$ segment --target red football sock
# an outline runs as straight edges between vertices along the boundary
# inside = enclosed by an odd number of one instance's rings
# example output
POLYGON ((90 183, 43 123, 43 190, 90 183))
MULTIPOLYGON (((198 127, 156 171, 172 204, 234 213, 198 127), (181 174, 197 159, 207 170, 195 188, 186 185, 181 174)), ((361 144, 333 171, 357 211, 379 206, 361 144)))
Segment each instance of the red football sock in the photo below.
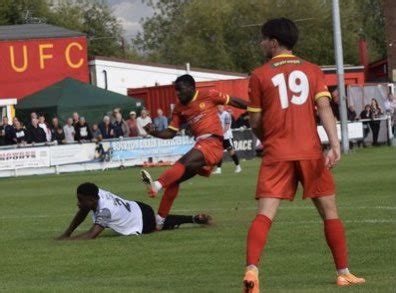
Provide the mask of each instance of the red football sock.
POLYGON ((324 220, 324 230, 327 243, 331 250, 336 267, 337 270, 342 269, 348 268, 347 249, 345 233, 344 227, 342 221, 339 219, 324 220))
POLYGON ((162 197, 160 205, 158 210, 158 214, 165 219, 168 215, 174 201, 178 194, 179 188, 179 184, 176 183, 171 185, 167 188, 166 188, 162 197))
POLYGON ((266 215, 258 214, 252 223, 248 233, 247 242, 247 265, 253 265, 257 266, 259 262, 261 253, 264 248, 267 239, 267 235, 270 229, 272 222, 266 215))
POLYGON ((165 189, 174 183, 175 183, 182 177, 185 171, 185 167, 182 163, 176 162, 171 168, 162 173, 158 180, 165 189))

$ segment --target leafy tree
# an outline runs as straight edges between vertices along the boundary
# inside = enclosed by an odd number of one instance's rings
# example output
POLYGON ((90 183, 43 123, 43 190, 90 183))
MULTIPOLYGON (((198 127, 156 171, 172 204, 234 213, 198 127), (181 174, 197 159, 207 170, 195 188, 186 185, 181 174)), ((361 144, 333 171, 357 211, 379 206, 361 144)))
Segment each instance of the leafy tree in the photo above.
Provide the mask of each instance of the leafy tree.
MULTIPOLYGON (((144 52, 149 60, 157 61, 174 64, 189 62, 194 66, 241 71, 249 71, 260 64, 263 58, 259 44, 261 39, 260 29, 263 22, 271 18, 284 16, 294 20, 298 25, 301 37, 295 50, 298 55, 320 64, 334 64, 334 52, 332 22, 332 0, 248 0, 244 1, 234 0, 220 0, 212 1, 192 0, 188 1, 178 0, 142 0, 148 5, 155 9, 155 15, 143 21, 143 32, 136 37, 133 41, 136 48, 144 52)), ((382 14, 380 0, 343 0, 340 5, 342 26, 344 57, 345 63, 358 64, 359 60, 358 51, 358 41, 364 31, 373 56, 380 57, 384 55, 384 40, 382 14)))

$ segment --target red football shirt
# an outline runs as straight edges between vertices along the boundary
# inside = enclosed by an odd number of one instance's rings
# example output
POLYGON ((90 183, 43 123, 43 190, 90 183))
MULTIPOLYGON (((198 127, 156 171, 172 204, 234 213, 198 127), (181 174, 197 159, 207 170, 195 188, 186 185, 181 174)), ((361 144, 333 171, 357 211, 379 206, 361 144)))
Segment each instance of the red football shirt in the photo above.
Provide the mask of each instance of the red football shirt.
POLYGON ((172 114, 172 120, 169 126, 170 129, 177 131, 179 130, 182 124, 186 123, 191 129, 194 136, 198 137, 202 135, 209 134, 223 136, 223 131, 220 120, 217 113, 217 105, 222 104, 229 104, 230 96, 214 90, 210 90, 208 91, 196 91, 196 92, 192 100, 186 105, 180 103, 177 103, 172 114))
POLYGON ((293 55, 283 54, 275 57, 252 73, 249 84, 249 94, 250 100, 248 111, 253 112, 262 112, 263 144, 266 163, 281 161, 314 159, 322 157, 322 147, 317 131, 315 104, 315 100, 324 96, 332 98, 325 83, 324 76, 321 70, 318 66, 293 55))

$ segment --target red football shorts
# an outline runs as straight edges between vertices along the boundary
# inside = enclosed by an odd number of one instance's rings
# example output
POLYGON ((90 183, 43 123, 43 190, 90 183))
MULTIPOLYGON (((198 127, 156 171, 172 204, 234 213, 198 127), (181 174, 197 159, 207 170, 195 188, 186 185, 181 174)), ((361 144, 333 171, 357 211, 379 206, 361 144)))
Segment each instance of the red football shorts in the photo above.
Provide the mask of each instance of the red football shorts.
POLYGON ((209 177, 213 169, 220 161, 222 159, 224 150, 223 149, 222 140, 216 137, 208 137, 210 138, 203 139, 196 142, 194 149, 201 151, 205 158, 206 166, 202 167, 198 172, 199 175, 209 177))
POLYGON ((332 174, 325 166, 325 162, 324 158, 319 158, 321 159, 293 161, 284 161, 267 164, 263 161, 261 165, 259 175, 256 193, 256 199, 269 197, 293 200, 295 196, 298 184, 299 181, 303 187, 303 198, 312 198, 332 195, 335 194, 335 186, 332 174))

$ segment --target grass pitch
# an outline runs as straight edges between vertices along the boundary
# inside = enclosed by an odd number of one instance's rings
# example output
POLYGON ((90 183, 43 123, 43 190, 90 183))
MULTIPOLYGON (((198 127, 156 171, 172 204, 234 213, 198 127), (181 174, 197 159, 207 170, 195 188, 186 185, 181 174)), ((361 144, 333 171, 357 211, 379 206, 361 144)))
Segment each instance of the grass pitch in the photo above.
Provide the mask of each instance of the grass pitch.
MULTIPOLYGON (((245 239, 250 222, 254 218, 256 204, 253 199, 260 160, 256 160, 242 162, 243 173, 234 175, 232 164, 225 164, 222 175, 214 176, 210 179, 196 178, 182 185, 180 194, 174 205, 173 213, 190 214, 197 212, 208 212, 214 217, 215 223, 212 227, 202 228, 187 226, 175 231, 167 231, 139 237, 120 237, 108 230, 96 240, 75 242, 57 242, 52 239, 62 233, 76 211, 75 188, 80 182, 91 181, 125 198, 143 201, 157 207, 159 200, 146 197, 145 189, 139 181, 138 168, 113 171, 4 179, 0 181, 0 292, 110 292, 216 292, 240 292, 245 258, 245 239)), ((336 288, 333 262, 323 236, 323 226, 310 201, 302 201, 300 193, 293 203, 284 202, 272 227, 261 265, 261 285, 264 292, 395 292, 396 288, 396 214, 396 149, 384 147, 373 149, 362 149, 344 158, 334 172, 337 184, 339 209, 347 230, 351 270, 366 278, 367 285, 351 288, 336 288)), ((87 218, 79 232, 91 226, 91 218, 87 218)), ((152 169, 153 175, 159 175, 163 168, 152 169)))

